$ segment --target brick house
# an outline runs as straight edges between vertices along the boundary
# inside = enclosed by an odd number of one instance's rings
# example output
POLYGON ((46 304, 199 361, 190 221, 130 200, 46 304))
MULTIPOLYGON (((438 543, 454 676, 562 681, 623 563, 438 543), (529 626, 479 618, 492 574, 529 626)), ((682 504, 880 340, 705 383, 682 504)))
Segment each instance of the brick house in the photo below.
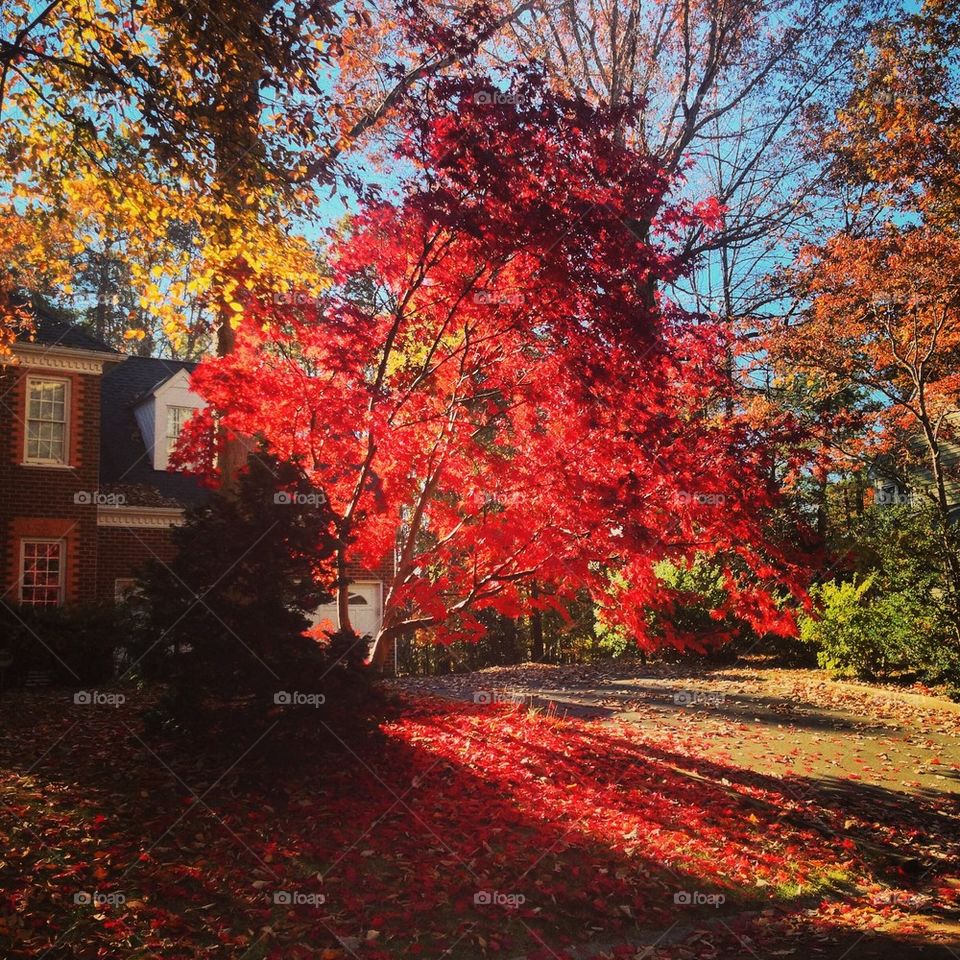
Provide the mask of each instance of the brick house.
MULTIPOLYGON (((147 444, 137 426, 144 410, 167 412, 163 388, 172 378, 187 377, 190 364, 121 355, 51 311, 37 309, 35 338, 15 343, 13 361, 4 363, 0 375, 0 446, 0 577, 5 602, 44 605, 118 600, 148 557, 171 557, 170 527, 182 522, 184 508, 202 502, 206 492, 191 478, 165 472, 166 436, 147 444)), ((173 408, 182 421, 185 411, 201 405, 198 397, 177 395, 173 408)))
MULTIPOLYGON (((0 581, 5 604, 63 604, 118 601, 132 585, 141 566, 149 558, 172 558, 171 528, 182 523, 185 509, 201 504, 209 494, 193 477, 168 470, 168 457, 182 425, 203 402, 190 388, 191 362, 122 355, 47 308, 37 308, 34 339, 15 343, 13 358, 0 366, 0 581)), ((352 568, 351 607, 357 632, 375 634, 381 625, 385 588, 393 576, 393 558, 388 557, 375 572, 352 568)), ((337 622, 335 605, 326 605, 315 612, 315 622, 337 622)))

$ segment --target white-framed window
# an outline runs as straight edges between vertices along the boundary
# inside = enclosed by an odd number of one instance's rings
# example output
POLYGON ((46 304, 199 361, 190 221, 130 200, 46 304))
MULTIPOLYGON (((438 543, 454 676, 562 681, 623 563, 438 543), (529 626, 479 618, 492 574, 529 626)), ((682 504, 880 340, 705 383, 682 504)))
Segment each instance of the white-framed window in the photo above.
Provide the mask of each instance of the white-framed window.
POLYGON ((69 392, 69 380, 29 375, 26 379, 26 401, 24 463, 63 465, 68 462, 69 392))
POLYGON ((195 410, 191 407, 169 405, 166 409, 167 414, 166 437, 166 452, 168 457, 172 454, 178 440, 184 424, 192 415, 195 410))
POLYGON ((116 578, 114 582, 114 597, 115 603, 120 604, 127 603, 136 592, 137 588, 137 580, 134 578, 116 578))
POLYGON ((65 541, 61 539, 23 539, 21 543, 20 601, 24 604, 43 606, 57 606, 63 604, 65 573, 65 541))

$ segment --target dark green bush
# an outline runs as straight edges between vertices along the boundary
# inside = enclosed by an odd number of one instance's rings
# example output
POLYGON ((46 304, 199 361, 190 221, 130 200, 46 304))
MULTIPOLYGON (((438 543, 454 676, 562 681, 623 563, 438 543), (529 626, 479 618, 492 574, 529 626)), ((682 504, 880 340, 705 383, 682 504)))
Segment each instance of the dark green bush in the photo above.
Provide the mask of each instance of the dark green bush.
POLYGON ((112 605, 79 605, 59 607, 15 606, 0 604, 0 647, 12 654, 12 663, 4 672, 4 682, 13 686, 25 683, 33 674, 41 675, 54 683, 77 685, 106 682, 112 678, 114 649, 124 641, 125 625, 122 612, 112 605))
POLYGON ((143 580, 133 607, 140 626, 131 654, 132 672, 168 685, 163 709, 178 723, 190 725, 232 712, 234 716, 292 718, 328 721, 353 708, 370 692, 369 671, 362 665, 367 646, 353 634, 319 638, 305 635, 310 623, 308 613, 331 597, 319 579, 335 548, 329 507, 296 466, 252 455, 232 497, 215 494, 207 505, 190 513, 184 525, 175 531, 176 558, 169 564, 153 563, 143 580))

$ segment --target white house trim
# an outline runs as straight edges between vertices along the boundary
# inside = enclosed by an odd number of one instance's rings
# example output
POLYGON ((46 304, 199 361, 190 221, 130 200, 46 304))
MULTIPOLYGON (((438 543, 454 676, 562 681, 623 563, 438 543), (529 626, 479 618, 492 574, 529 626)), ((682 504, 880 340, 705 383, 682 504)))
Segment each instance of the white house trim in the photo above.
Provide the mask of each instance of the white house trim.
POLYGON ((155 470, 166 470, 169 462, 167 433, 168 409, 178 407, 187 408, 194 411, 203 407, 203 400, 190 388, 190 373, 185 369, 181 369, 159 384, 137 404, 135 415, 155 470))
POLYGON ((102 375, 105 364, 121 362, 125 357, 118 355, 114 358, 99 352, 70 348, 52 347, 37 343, 17 343, 14 347, 12 356, 0 358, 0 363, 18 365, 28 369, 49 370, 64 373, 74 373, 102 375))
POLYGON ((185 511, 179 508, 123 506, 97 506, 97 525, 101 527, 129 527, 153 529, 165 529, 183 524, 185 511))

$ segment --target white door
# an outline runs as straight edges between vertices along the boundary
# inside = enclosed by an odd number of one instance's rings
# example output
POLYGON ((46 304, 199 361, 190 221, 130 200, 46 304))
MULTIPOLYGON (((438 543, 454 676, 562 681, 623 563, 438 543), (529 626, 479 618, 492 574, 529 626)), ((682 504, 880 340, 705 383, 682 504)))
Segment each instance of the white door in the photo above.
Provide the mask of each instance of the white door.
MULTIPOLYGON (((368 582, 354 582, 349 585, 349 600, 351 625, 357 634, 375 636, 379 630, 382 620, 382 585, 378 580, 368 582)), ((312 617, 312 626, 321 626, 335 631, 339 626, 339 620, 336 601, 318 607, 312 617)))

